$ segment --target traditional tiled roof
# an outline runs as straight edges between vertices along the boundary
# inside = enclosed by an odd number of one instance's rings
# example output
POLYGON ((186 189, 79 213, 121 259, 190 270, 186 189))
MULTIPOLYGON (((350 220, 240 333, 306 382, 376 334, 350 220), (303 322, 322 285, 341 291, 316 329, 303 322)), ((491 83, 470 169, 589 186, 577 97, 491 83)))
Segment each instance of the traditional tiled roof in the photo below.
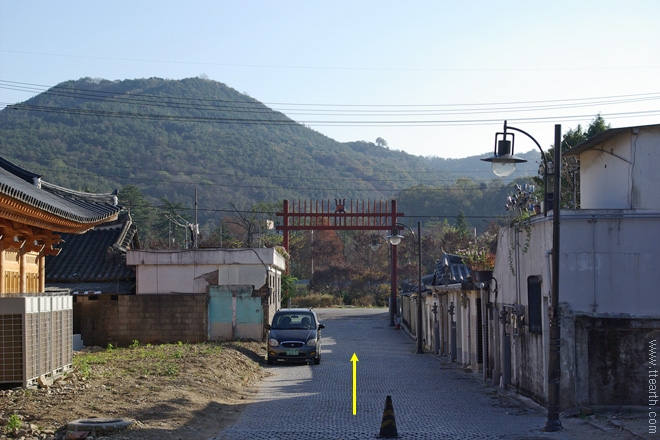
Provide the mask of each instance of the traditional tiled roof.
POLYGON ((58 256, 46 257, 46 283, 50 285, 55 284, 61 286, 65 283, 71 283, 78 284, 82 283, 113 282, 131 280, 135 280, 135 272, 133 268, 126 265, 125 258, 126 249, 133 247, 133 243, 136 238, 136 227, 132 223, 130 215, 123 211, 118 220, 105 224, 83 234, 62 234, 63 242, 59 246, 62 250, 58 256))
POLYGON ((61 187, 41 180, 40 176, 23 169, 12 163, 0 157, 0 193, 26 205, 62 219, 82 224, 98 223, 110 219, 118 213, 121 208, 118 204, 116 191, 109 194, 94 194, 76 191, 61 187))
POLYGON ((442 257, 436 261, 433 279, 431 284, 436 285, 443 285, 467 282, 470 274, 470 271, 464 263, 461 257, 457 255, 448 254, 443 252, 442 257))

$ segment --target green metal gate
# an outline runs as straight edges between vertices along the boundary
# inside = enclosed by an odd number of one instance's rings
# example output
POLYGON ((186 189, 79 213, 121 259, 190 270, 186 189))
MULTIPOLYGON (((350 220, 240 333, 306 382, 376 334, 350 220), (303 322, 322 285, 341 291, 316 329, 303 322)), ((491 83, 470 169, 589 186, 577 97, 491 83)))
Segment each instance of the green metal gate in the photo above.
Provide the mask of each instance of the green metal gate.
POLYGON ((210 298, 209 305, 209 340, 236 339, 240 338, 247 339, 261 340, 263 336, 263 310, 261 302, 261 297, 253 296, 253 286, 237 285, 239 286, 210 286, 209 293, 210 298))

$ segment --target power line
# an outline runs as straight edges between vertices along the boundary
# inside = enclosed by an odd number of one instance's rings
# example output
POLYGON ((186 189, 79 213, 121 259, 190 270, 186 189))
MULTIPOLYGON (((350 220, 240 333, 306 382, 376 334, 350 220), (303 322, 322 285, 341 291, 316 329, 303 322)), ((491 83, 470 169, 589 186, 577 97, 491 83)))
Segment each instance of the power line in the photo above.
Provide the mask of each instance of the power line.
MULTIPOLYGON (((388 193, 393 192, 397 193, 415 191, 419 191, 420 187, 400 188, 357 188, 353 187, 347 188, 331 188, 323 187, 319 188, 309 187, 285 187, 270 185, 254 185, 236 184, 232 183, 228 184, 205 182, 190 182, 148 178, 132 177, 128 177, 113 175, 106 175, 98 173, 84 172, 77 172, 78 175, 86 175, 109 178, 117 180, 142 181, 164 183, 183 185, 212 186, 235 188, 264 189, 292 190, 307 191, 325 191, 348 192, 371 192, 388 193)), ((491 188, 462 188, 440 187, 425 186, 424 190, 431 191, 483 191, 494 190, 491 188)), ((505 186, 496 189, 498 190, 506 188, 505 186)), ((527 178, 521 178, 522 181, 527 178)))
MULTIPOLYGON (((16 104, 6 107, 12 110, 19 110, 35 112, 73 114, 85 116, 98 116, 114 118, 160 120, 183 122, 210 122, 224 124, 280 125, 299 126, 304 123, 313 126, 333 126, 370 127, 386 126, 391 127, 452 126, 495 124, 501 124, 501 119, 424 120, 352 121, 346 120, 334 121, 310 120, 297 122, 287 118, 283 120, 215 117, 189 116, 102 111, 50 106, 41 106, 22 104, 16 104)), ((513 123, 536 122, 548 120, 559 121, 583 119, 593 117, 593 115, 566 115, 562 116, 531 117, 521 118, 511 117, 507 119, 513 123)), ((600 114, 608 119, 637 116, 647 116, 660 114, 660 109, 653 110, 613 113, 600 114)))
MULTIPOLYGON (((275 215, 276 211, 255 211, 241 210, 226 208, 208 208, 198 207, 196 210, 206 212, 231 213, 270 215, 275 215)), ((461 214, 444 214, 428 215, 406 214, 403 218, 424 218, 428 219, 445 218, 457 218, 461 216, 461 214)), ((136 208, 149 209, 163 209, 163 214, 169 215, 169 213, 164 205, 149 205, 134 204, 129 206, 131 210, 136 208)), ((492 219, 507 218, 507 215, 470 215, 462 214, 463 217, 471 219, 492 219)), ((194 211, 195 207, 181 207, 176 211, 194 211)), ((331 218, 333 213, 328 213, 331 218)), ((279 208, 277 212, 282 211, 279 208)), ((385 212, 383 216, 387 216, 385 212)))
MULTIPOLYGON (((138 166, 120 165, 112 164, 113 169, 119 168, 134 171, 148 171, 184 174, 187 176, 198 175, 202 176, 207 175, 219 177, 244 178, 289 179, 295 178, 297 180, 327 180, 327 177, 308 177, 288 175, 274 175, 247 173, 249 174, 223 173, 212 171, 175 169, 173 168, 152 168, 144 166, 138 166)), ((443 182, 452 183, 457 181, 459 177, 453 178, 414 179, 404 178, 376 179, 367 179, 356 177, 333 177, 333 181, 355 181, 367 183, 382 182, 413 182, 417 183, 428 182, 443 182)), ((42 164, 45 162, 59 160, 57 157, 37 157, 26 155, 6 155, 6 157, 15 160, 19 159, 37 161, 42 164)), ((474 170, 472 169, 461 170, 461 174, 485 174, 492 175, 492 171, 489 169, 474 170)), ((97 167, 103 167, 101 161, 86 161, 78 159, 74 163, 79 166, 85 164, 97 167)), ((471 178, 472 181, 480 183, 489 183, 498 179, 477 179, 471 178)), ((438 172, 451 173, 451 171, 445 170, 433 170, 423 174, 434 174, 438 172)), ((231 170, 236 170, 239 168, 233 167, 225 167, 231 170)), ((404 172, 407 176, 410 173, 404 172)))
MULTIPOLYGON (((337 104, 315 103, 268 102, 262 103, 256 100, 248 101, 214 99, 204 98, 194 98, 166 95, 157 95, 134 93, 119 93, 111 91, 58 86, 50 86, 4 80, 0 80, 0 84, 4 84, 1 88, 15 87, 13 89, 33 92, 52 93, 58 92, 75 96, 102 97, 129 101, 167 103, 171 100, 186 102, 217 103, 261 106, 268 105, 284 105, 300 107, 319 107, 352 108, 371 108, 365 111, 389 112, 393 110, 373 110, 373 108, 425 108, 470 107, 499 106, 492 109, 473 109, 475 111, 510 110, 508 111, 530 109, 530 104, 543 104, 535 109, 544 110, 548 106, 588 106, 635 102, 660 99, 660 92, 652 92, 636 94, 612 95, 597 97, 574 98, 564 99, 500 102, 433 104, 337 104), (528 105, 526 107, 501 108, 512 105, 528 105)), ((214 106, 196 107, 197 108, 219 108, 214 106)), ((460 109, 464 112, 471 109, 460 109)))

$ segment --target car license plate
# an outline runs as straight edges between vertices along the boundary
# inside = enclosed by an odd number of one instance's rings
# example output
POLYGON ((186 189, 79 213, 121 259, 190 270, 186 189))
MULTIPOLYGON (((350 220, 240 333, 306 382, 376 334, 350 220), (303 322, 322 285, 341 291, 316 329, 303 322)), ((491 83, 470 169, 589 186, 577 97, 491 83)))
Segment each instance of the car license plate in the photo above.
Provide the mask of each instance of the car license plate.
POLYGON ((299 354, 299 350, 296 348, 289 348, 291 349, 286 349, 286 355, 289 356, 295 356, 299 354))

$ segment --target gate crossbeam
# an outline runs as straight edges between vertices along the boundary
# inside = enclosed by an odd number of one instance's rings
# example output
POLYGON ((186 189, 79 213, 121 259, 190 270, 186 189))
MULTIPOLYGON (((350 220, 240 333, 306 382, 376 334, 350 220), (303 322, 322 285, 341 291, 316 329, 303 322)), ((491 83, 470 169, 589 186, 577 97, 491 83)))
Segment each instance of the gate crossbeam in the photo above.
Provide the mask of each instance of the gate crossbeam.
POLYGON ((289 232, 296 230, 373 230, 392 231, 402 229, 397 225, 398 217, 404 217, 404 213, 397 213, 397 200, 391 200, 389 208, 387 201, 350 201, 350 207, 346 206, 345 199, 341 200, 335 199, 335 210, 331 211, 329 199, 321 201, 319 207, 319 201, 301 201, 290 203, 289 199, 283 201, 283 212, 276 215, 283 218, 282 225, 275 228, 283 232, 283 245, 287 252, 289 251, 289 232))
MULTIPOLYGON (((350 207, 346 206, 345 199, 335 199, 335 210, 331 212, 329 200, 322 200, 319 208, 319 201, 314 202, 310 201, 308 206, 307 201, 290 204, 288 199, 283 201, 283 212, 276 215, 283 218, 282 225, 275 228, 283 232, 283 245, 286 251, 289 252, 289 232, 297 230, 359 230, 388 231, 395 234, 404 229, 398 223, 398 217, 404 217, 404 213, 397 213, 397 200, 391 200, 389 208, 387 201, 355 201, 351 200, 350 207)), ((392 252, 391 281, 390 325, 394 326, 394 318, 397 301, 397 245, 391 245, 392 252)), ((289 272, 289 263, 285 271, 289 272)))

